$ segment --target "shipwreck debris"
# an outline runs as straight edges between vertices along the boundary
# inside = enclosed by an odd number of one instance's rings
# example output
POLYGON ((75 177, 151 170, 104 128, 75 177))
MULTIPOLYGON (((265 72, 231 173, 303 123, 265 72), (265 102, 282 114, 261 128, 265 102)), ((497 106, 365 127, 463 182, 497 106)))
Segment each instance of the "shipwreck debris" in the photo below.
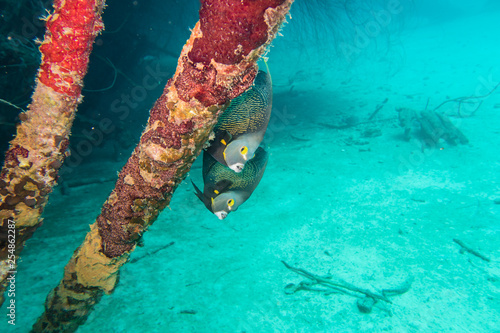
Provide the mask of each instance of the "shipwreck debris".
POLYGON ((399 120, 400 126, 404 128, 404 136, 405 140, 409 140, 413 129, 417 123, 420 129, 420 138, 423 147, 436 147, 441 139, 445 140, 450 145, 467 144, 469 141, 467 137, 452 123, 448 117, 435 111, 425 110, 420 112, 407 108, 397 108, 396 110, 399 115, 399 120))
MULTIPOLYGON (((300 268, 293 267, 282 261, 286 268, 294 272, 307 278, 307 280, 302 281, 298 284, 291 283, 285 286, 285 294, 289 295, 301 290, 315 291, 323 293, 325 295, 330 295, 334 293, 340 293, 352 296, 358 298, 357 305, 360 312, 365 313, 370 313, 373 307, 377 305, 379 301, 391 304, 393 303, 388 297, 404 294, 410 289, 414 280, 414 276, 409 276, 401 285, 390 289, 384 289, 379 293, 357 287, 343 280, 330 275, 326 276, 319 276, 300 268)), ((383 310, 391 314, 390 310, 382 306, 378 306, 383 310)))
POLYGON ((457 239, 453 239, 454 242, 458 244, 461 248, 460 249, 460 253, 464 253, 467 252, 487 262, 488 262, 492 261, 487 257, 475 250, 468 246, 463 242, 462 241, 457 239))
POLYGON ((469 117, 473 116, 479 109, 483 103, 482 99, 483 99, 489 96, 500 86, 500 82, 498 82, 489 92, 483 95, 475 96, 464 96, 447 100, 438 105, 434 110, 434 113, 438 109, 444 105, 448 103, 458 103, 457 116, 462 118, 469 117), (474 110, 470 111, 469 114, 464 114, 462 106, 465 104, 473 105, 471 104, 477 104, 477 107, 474 108, 474 110))

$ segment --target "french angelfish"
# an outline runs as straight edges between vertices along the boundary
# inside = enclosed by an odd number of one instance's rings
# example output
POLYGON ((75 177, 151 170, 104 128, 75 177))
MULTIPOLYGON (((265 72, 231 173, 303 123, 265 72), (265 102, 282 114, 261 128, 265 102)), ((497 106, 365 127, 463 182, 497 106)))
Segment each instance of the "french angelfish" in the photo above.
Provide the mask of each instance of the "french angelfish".
POLYGON ((210 154, 220 163, 230 168, 236 172, 241 172, 247 162, 253 157, 263 138, 269 122, 272 106, 272 87, 271 78, 269 74, 263 71, 259 71, 252 87, 231 101, 229 106, 220 117, 218 122, 214 129, 215 137, 210 143, 210 146, 205 150, 210 154))
POLYGON ((262 147, 258 147, 253 158, 248 161, 242 172, 238 173, 221 164, 208 153, 204 151, 203 160, 203 169, 204 191, 202 193, 197 186, 193 183, 198 198, 204 203, 208 210, 215 214, 220 220, 224 219, 230 212, 235 211, 249 198, 259 183, 263 175, 268 159, 268 154, 262 147))

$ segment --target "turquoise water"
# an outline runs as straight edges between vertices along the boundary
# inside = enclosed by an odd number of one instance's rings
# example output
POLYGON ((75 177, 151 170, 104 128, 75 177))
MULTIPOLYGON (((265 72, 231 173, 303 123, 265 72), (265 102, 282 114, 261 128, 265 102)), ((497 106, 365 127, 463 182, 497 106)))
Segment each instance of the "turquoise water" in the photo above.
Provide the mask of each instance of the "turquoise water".
MULTIPOLYGON (((495 1, 390 1, 306 2, 298 1, 267 56, 274 87, 273 113, 264 142, 270 158, 264 177, 250 199, 221 222, 194 196, 191 180, 201 185, 201 161, 197 161, 167 208, 144 236, 144 247, 137 248, 121 271, 120 282, 113 294, 103 297, 79 332, 496 332, 500 332, 500 184, 499 180, 500 88, 499 44, 500 8, 495 1), (308 279, 286 268, 281 261, 320 276, 328 275, 377 294, 411 283, 405 293, 389 296, 391 303, 379 301, 369 313, 361 313, 354 295, 307 290, 284 292, 308 279), (424 110, 446 117, 469 142, 448 142, 446 134, 430 137, 422 129, 429 119, 424 110), (403 109, 413 114, 405 130, 399 118, 403 109), (490 260, 465 251, 456 240, 490 260)), ((46 295, 61 279, 64 266, 82 240, 114 185, 116 174, 137 142, 149 109, 175 68, 177 56, 197 18, 197 2, 129 3, 110 1, 104 17, 108 32, 98 38, 84 92, 85 98, 73 130, 72 147, 75 153, 62 169, 64 185, 55 190, 46 209, 44 222, 23 251, 16 282, 17 326, 7 325, 5 304, 1 309, 0 332, 27 332, 42 311, 46 295), (108 116, 118 128, 87 155, 77 149, 93 124, 108 116), (141 96, 134 88, 159 64, 158 86, 141 96), (128 106, 130 113, 121 119, 118 106, 128 106), (132 96, 130 106, 122 95, 132 96)), ((438 127, 437 133, 449 133, 438 127)))

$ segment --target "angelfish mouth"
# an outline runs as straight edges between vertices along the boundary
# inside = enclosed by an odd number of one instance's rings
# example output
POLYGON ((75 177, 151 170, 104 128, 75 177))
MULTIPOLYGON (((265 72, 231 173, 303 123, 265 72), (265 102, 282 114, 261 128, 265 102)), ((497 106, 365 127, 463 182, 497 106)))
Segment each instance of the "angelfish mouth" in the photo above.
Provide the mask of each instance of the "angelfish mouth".
POLYGON ((236 163, 238 164, 234 164, 230 166, 231 169, 237 173, 240 173, 243 169, 244 165, 240 163, 236 163))
POLYGON ((224 211, 221 211, 213 213, 221 220, 225 219, 227 217, 228 213, 224 211))

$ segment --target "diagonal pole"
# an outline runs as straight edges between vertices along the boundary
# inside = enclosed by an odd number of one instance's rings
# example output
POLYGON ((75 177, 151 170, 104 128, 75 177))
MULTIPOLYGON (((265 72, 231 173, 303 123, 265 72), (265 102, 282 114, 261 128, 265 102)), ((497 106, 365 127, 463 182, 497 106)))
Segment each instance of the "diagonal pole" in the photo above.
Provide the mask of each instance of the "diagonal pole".
POLYGON ((15 278, 17 260, 26 240, 29 239, 42 222, 41 214, 56 181, 59 168, 68 154, 69 136, 77 107, 82 101, 81 91, 83 84, 83 78, 87 70, 90 52, 95 38, 103 28, 101 16, 105 0, 53 0, 54 12, 46 18, 46 33, 40 47, 42 58, 36 81, 36 86, 28 111, 19 115, 21 123, 17 128, 17 135, 11 142, 5 156, 5 162, 0 174, 0 304, 3 303, 5 290, 9 279, 15 278))
POLYGON ((114 189, 104 204, 100 214, 82 244, 75 252, 66 267, 63 279, 47 298, 44 313, 33 327, 33 332, 73 332, 85 321, 93 307, 104 293, 110 294, 116 286, 120 267, 126 262, 142 235, 168 204, 174 191, 185 177, 195 159, 200 153, 227 102, 236 97, 251 86, 257 73, 256 60, 265 53, 289 10, 293 0, 261 0, 257 1, 225 0, 201 0, 200 18, 180 55, 176 72, 151 110, 148 123, 135 150, 120 173, 114 189))

